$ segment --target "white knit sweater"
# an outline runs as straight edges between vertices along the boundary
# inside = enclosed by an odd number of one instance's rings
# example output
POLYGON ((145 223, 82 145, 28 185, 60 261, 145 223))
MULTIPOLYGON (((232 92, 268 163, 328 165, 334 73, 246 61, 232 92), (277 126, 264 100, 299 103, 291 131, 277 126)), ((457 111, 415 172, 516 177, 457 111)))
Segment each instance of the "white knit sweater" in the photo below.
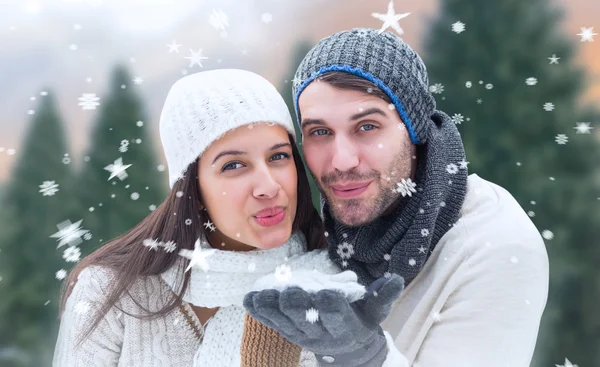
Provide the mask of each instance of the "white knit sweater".
MULTIPOLYGON (((76 339, 93 317, 110 286, 115 280, 114 272, 98 266, 90 266, 81 272, 66 305, 61 322, 53 363, 54 367, 105 366, 149 367, 156 366, 239 366, 245 312, 242 305, 243 296, 250 291, 271 288, 283 289, 287 286, 298 285, 310 291, 317 291, 324 288, 341 290, 351 300, 359 298, 364 292, 364 287, 349 279, 341 282, 338 276, 336 282, 327 281, 329 276, 339 273, 339 269, 329 261, 326 251, 305 252, 304 235, 294 234, 287 243, 276 249, 246 252, 215 251, 207 260, 208 268, 206 272, 196 266, 192 267, 191 282, 181 307, 161 318, 143 320, 121 313, 114 306, 80 347, 75 346, 76 339), (221 307, 204 330, 188 302, 202 307, 221 307), (322 274, 317 277, 305 277, 301 274, 318 270, 322 274)), ((137 280, 129 292, 136 301, 146 308, 156 311, 164 307, 170 293, 178 289, 176 265, 160 276, 151 276, 137 280)), ((120 308, 135 315, 143 313, 130 297, 124 295, 117 304, 120 308)), ((300 366, 312 366, 316 364, 314 354, 303 350, 300 366)), ((388 338, 389 345, 394 349, 392 339, 388 338)))

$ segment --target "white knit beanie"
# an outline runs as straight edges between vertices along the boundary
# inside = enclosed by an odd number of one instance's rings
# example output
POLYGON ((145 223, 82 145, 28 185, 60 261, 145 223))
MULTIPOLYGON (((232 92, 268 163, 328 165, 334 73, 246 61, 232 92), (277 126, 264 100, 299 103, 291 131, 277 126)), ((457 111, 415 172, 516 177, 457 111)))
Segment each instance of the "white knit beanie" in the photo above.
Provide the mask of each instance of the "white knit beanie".
POLYGON ((233 69, 221 69, 192 74, 184 77, 175 82, 168 94, 160 118, 160 135, 169 170, 169 182, 171 189, 178 179, 182 178, 187 167, 199 157, 211 143, 220 138, 227 132, 238 127, 253 123, 267 123, 281 125, 295 138, 294 126, 286 103, 273 85, 263 77, 249 71, 233 69))

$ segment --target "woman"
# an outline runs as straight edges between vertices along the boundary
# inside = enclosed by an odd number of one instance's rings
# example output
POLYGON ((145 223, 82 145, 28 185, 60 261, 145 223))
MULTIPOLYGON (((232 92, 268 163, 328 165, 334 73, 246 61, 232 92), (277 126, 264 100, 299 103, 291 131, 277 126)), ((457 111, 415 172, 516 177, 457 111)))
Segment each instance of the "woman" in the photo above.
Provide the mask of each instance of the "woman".
MULTIPOLYGON (((242 70, 216 70, 186 76, 175 83, 168 94, 160 119, 161 138, 169 169, 170 194, 159 207, 130 231, 115 239, 82 260, 73 270, 64 283, 61 304, 61 322, 53 366, 181 366, 298 365, 300 349, 248 317, 242 305, 244 295, 251 291, 256 281, 273 273, 282 284, 290 281, 291 270, 303 269, 335 274, 340 272, 328 259, 325 251, 311 251, 326 247, 322 222, 312 203, 307 176, 294 141, 294 127, 286 105, 274 87, 261 76, 242 70)), ((337 279, 336 287, 355 300, 365 292, 351 276, 337 279)), ((269 281, 262 288, 271 288, 269 281)))

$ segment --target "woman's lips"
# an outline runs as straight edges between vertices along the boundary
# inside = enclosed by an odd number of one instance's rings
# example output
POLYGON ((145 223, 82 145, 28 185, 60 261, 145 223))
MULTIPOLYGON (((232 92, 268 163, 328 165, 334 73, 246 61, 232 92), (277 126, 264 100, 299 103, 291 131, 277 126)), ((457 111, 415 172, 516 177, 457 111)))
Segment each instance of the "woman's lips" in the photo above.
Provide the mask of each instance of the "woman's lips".
POLYGON ((282 222, 285 218, 285 207, 281 206, 275 206, 270 208, 266 208, 253 215, 255 222, 264 227, 270 227, 278 224, 282 222))

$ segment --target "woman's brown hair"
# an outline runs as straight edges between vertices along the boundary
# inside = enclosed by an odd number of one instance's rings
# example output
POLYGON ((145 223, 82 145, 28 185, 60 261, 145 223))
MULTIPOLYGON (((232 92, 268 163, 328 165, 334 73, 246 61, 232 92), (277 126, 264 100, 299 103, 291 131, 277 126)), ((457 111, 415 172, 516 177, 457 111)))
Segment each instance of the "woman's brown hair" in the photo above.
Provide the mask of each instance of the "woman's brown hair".
MULTIPOLYGON (((134 300, 146 315, 133 315, 118 307, 117 302, 124 292, 128 292, 133 283, 140 277, 158 275, 164 272, 182 258, 177 254, 180 249, 193 250, 196 239, 206 233, 203 225, 208 219, 205 212, 200 209, 201 200, 198 179, 198 158, 188 168, 183 178, 177 181, 164 201, 151 213, 132 229, 111 241, 84 258, 75 266, 62 284, 59 317, 61 317, 67 300, 77 280, 79 273, 85 268, 92 265, 103 266, 116 272, 116 280, 90 326, 82 335, 78 344, 88 337, 111 308, 115 307, 125 314, 138 318, 157 318, 167 314, 180 305, 190 279, 190 272, 185 272, 182 281, 174 287, 182 291, 173 295, 165 307, 155 312, 146 309, 134 300), (164 242, 173 241, 177 246, 178 250, 174 252, 152 251, 142 244, 147 238, 164 242), (191 219, 191 224, 185 224, 186 219, 191 219)), ((306 238, 308 251, 327 248, 322 221, 316 209, 312 204, 309 184, 305 168, 292 136, 288 134, 292 147, 292 154, 296 165, 298 181, 297 190, 297 208, 292 230, 302 232, 306 238)), ((186 267, 190 263, 186 258, 183 263, 186 267)))

